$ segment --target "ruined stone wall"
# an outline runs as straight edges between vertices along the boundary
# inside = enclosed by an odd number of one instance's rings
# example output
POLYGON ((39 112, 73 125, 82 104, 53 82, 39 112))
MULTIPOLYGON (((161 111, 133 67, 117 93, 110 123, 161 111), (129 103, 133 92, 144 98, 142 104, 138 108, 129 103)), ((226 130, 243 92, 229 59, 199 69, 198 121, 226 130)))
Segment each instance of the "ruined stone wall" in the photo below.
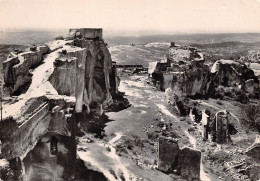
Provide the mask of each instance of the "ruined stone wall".
POLYGON ((3 62, 3 74, 5 86, 5 90, 4 94, 7 96, 11 95, 20 87, 31 80, 30 69, 32 69, 36 66, 42 63, 43 59, 43 55, 44 55, 49 52, 49 47, 44 45, 41 46, 37 47, 36 47, 35 51, 29 51, 17 54, 13 53, 10 54, 7 60, 3 62))
POLYGON ((186 147, 181 150, 179 165, 179 173, 189 181, 199 181, 200 179, 200 170, 201 156, 201 152, 193 149, 186 147))
POLYGON ((178 144, 178 140, 170 138, 163 137, 159 137, 159 154, 158 169, 164 172, 169 173, 174 173, 182 176, 188 180, 191 181, 196 180, 200 180, 200 172, 201 152, 197 150, 195 150, 191 148, 185 147, 181 149, 178 144))
POLYGON ((82 28, 78 29, 70 29, 68 36, 66 37, 68 40, 72 40, 78 37, 78 38, 91 39, 102 40, 102 29, 98 28, 82 28))
POLYGON ((117 71, 116 62, 112 62, 112 68, 109 72, 109 77, 110 87, 110 91, 112 95, 118 93, 118 89, 120 81, 119 77, 117 73, 117 71))
POLYGON ((172 61, 173 62, 178 62, 182 61, 184 62, 188 60, 190 60, 190 54, 191 52, 189 50, 177 48, 178 47, 173 47, 169 49, 169 57, 172 61))
POLYGON ((103 32, 102 34, 102 29, 98 28, 80 28, 79 30, 82 36, 87 39, 94 39, 99 38, 97 39, 102 40, 102 36, 103 32))
POLYGON ((159 154, 158 169, 164 172, 169 173, 173 173, 174 170, 177 170, 178 165, 178 161, 180 153, 180 149, 178 145, 178 143, 173 140, 169 139, 166 139, 161 137, 159 140, 159 154))

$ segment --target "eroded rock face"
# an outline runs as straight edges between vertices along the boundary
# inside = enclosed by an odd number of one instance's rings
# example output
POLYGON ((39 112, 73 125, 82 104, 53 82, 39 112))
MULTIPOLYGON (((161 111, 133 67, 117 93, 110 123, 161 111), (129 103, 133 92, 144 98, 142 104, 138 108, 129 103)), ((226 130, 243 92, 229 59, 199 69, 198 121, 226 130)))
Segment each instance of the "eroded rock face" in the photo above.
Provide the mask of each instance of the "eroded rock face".
POLYGON ((3 66, 4 78, 5 85, 4 90, 5 90, 4 95, 7 96, 12 95, 13 91, 14 92, 20 87, 31 80, 31 79, 30 69, 32 69, 36 66, 42 63, 43 57, 49 50, 49 46, 41 45, 43 46, 36 47, 35 51, 29 51, 16 54, 17 53, 10 53, 10 54, 7 60, 3 62, 3 66))
POLYGON ((170 88, 176 92, 176 91, 180 93, 182 95, 191 96, 202 95, 206 95, 209 87, 210 82, 209 81, 209 67, 202 62, 195 61, 191 61, 187 65, 180 67, 179 71, 170 72, 166 71, 165 73, 158 72, 152 74, 153 78, 160 81, 161 85, 161 90, 166 90, 164 89, 170 88))
POLYGON ((221 91, 224 94, 219 97, 226 96, 230 97, 238 101, 243 102, 247 101, 248 97, 257 98, 259 98, 259 82, 253 71, 245 65, 238 62, 236 62, 232 60, 217 60, 212 67, 211 72, 211 88, 208 92, 210 96, 214 97, 215 96, 220 96, 218 95, 221 91), (232 92, 236 92, 234 96, 232 92))
POLYGON ((163 91, 170 87, 175 93, 180 94, 177 96, 198 97, 206 98, 211 97, 218 97, 221 95, 217 95, 221 86, 228 90, 222 90, 224 96, 233 97, 230 94, 228 89, 233 88, 242 94, 239 98, 233 98, 241 102, 246 101, 247 96, 255 98, 259 98, 259 82, 253 71, 245 65, 231 60, 217 60, 210 70, 210 66, 206 64, 202 53, 194 48, 190 47, 185 47, 175 46, 170 48, 166 62, 153 62, 149 64, 149 74, 152 75, 152 79, 160 89, 163 91))
POLYGON ((188 180, 200 180, 200 170, 201 152, 187 147, 183 148, 183 149, 179 148, 177 141, 171 138, 160 137, 159 140, 159 156, 158 169, 164 172, 170 173, 174 173, 178 174, 182 176, 188 180))
POLYGON ((74 106, 76 104, 67 100, 62 97, 56 96, 56 98, 52 100, 51 97, 40 97, 36 99, 30 99, 23 108, 21 117, 15 119, 11 117, 4 119, 0 126, 2 131, 0 133, 2 145, 0 157, 7 159, 12 159, 18 157, 24 158, 29 150, 31 150, 38 141, 40 137, 49 132, 70 136, 70 132, 67 127, 68 127, 68 123, 71 116, 69 113, 68 109, 74 106), (52 107, 54 101, 57 107, 52 107))
POLYGON ((191 96, 200 95, 205 95, 209 86, 209 66, 204 64, 204 59, 203 54, 199 51, 192 47, 182 47, 175 45, 170 47, 166 62, 159 62, 155 63, 153 62, 149 64, 149 73, 151 74, 154 81, 159 81, 161 85, 160 89, 163 90, 170 88, 175 92, 177 92, 183 95, 191 96))
POLYGON ((81 38, 95 40, 102 40, 102 29, 98 28, 82 28, 78 29, 70 29, 68 34, 66 38, 68 40, 72 40, 77 38, 81 38))
POLYGON ((179 166, 180 171, 180 175, 181 175, 187 179, 187 180, 191 181, 196 180, 200 180, 200 168, 201 152, 197 150, 195 150, 187 147, 182 149, 180 159, 180 168, 179 166))
POLYGON ((23 162, 24 162, 25 177, 24 180, 69 180, 73 178, 75 170, 76 150, 76 143, 72 144, 71 138, 60 137, 56 138, 58 141, 57 148, 56 152, 53 152, 50 143, 53 136, 49 134, 49 140, 47 141, 43 140, 38 142, 34 149, 28 153, 23 162), (63 143, 66 141, 66 145, 63 143))
POLYGON ((178 164, 178 157, 180 154, 180 149, 177 142, 174 142, 174 141, 170 139, 166 139, 161 137, 159 140, 159 156, 158 169, 164 172, 169 173, 174 171, 172 170, 177 170, 178 164))
POLYGON ((66 46, 64 47, 60 56, 55 62, 55 68, 54 72, 50 78, 50 82, 59 94, 76 97, 76 112, 81 112, 83 105, 87 107, 88 113, 90 110, 90 106, 96 103, 102 104, 104 108, 111 105, 113 101, 111 94, 115 93, 117 89, 118 84, 114 82, 118 82, 117 77, 112 75, 113 73, 111 56, 104 42, 102 41, 97 41, 82 39, 76 39, 75 44, 79 47, 66 46))
POLYGON ((1 129, 0 134, 1 147, 0 158, 4 158, 8 160, 19 157, 23 159, 26 155, 35 145, 44 134, 49 133, 70 137, 72 134, 75 113, 82 113, 82 110, 86 110, 83 115, 87 115, 92 111, 96 115, 101 115, 104 108, 108 106, 113 102, 112 95, 117 93, 117 88, 119 81, 117 76, 115 62, 112 64, 111 56, 107 48, 100 35, 100 30, 97 34, 99 38, 94 37, 93 30, 81 29, 82 37, 76 36, 72 41, 58 40, 50 44, 49 48, 44 46, 32 47, 31 51, 17 54, 12 54, 5 63, 5 85, 10 87, 10 93, 31 78, 32 82, 26 93, 19 96, 15 101, 13 97, 10 102, 4 102, 4 109, 8 108, 9 110, 4 111, 3 120, 0 124, 1 129), (44 61, 42 61, 42 55, 49 53, 44 61), (32 73, 34 77, 30 77, 30 69, 33 69, 32 73), (42 64, 35 68, 37 64, 42 64))

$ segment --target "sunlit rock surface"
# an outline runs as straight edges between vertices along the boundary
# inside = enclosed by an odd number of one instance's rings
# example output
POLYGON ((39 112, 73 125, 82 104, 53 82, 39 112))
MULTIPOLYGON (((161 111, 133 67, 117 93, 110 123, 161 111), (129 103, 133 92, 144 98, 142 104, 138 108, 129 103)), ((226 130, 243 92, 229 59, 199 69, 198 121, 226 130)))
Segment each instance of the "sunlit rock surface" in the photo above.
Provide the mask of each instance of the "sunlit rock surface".
MULTIPOLYGON (((83 106, 85 111, 84 116, 94 111, 99 115, 102 114, 103 109, 113 103, 112 95, 116 94, 119 81, 117 76, 115 62, 112 64, 111 56, 102 38, 102 29, 97 29, 98 33, 95 35, 95 29, 92 30, 86 29, 79 29, 81 33, 70 40, 59 40, 48 42, 48 46, 31 47, 30 51, 16 54, 12 54, 4 64, 5 90, 6 91, 3 106, 3 120, 0 124, 0 138, 1 142, 0 147, 0 159, 5 159, 10 162, 11 167, 16 164, 11 163, 12 159, 19 160, 14 163, 20 163, 35 146, 46 134, 57 135, 61 135, 75 140, 75 135, 74 131, 75 127, 75 113, 81 113, 83 106), (11 95, 21 86, 24 90, 16 97, 5 97, 11 95), (25 90, 25 83, 30 82, 27 88, 25 90)), ((48 171, 43 175, 42 179, 46 179, 61 178, 65 179, 70 178, 65 176, 67 172, 65 167, 62 163, 62 168, 57 168, 54 173, 47 174, 52 170, 52 165, 46 166, 48 171)), ((33 173, 38 166, 35 162, 36 166, 31 165, 32 169, 25 173, 29 180, 35 180, 33 173)), ((45 156, 51 159, 49 153, 50 149, 56 149, 52 146, 51 148, 44 147, 44 152, 45 156)), ((58 163, 53 162, 54 165, 58 163)))
POLYGON ((64 46, 61 53, 59 58, 54 61, 55 69, 50 79, 50 81, 59 94, 63 95, 72 96, 76 96, 76 111, 81 113, 82 106, 85 105, 89 111, 89 106, 94 103, 98 103, 103 104, 104 108, 108 106, 113 102, 110 90, 111 88, 110 78, 109 75, 112 74, 112 62, 110 54, 104 42, 100 41, 78 40, 74 43, 81 47, 64 46))
POLYGON ((50 47, 43 45, 34 48, 33 51, 21 52, 13 52, 9 55, 7 60, 3 62, 4 80, 5 83, 4 92, 5 95, 11 95, 19 88, 31 80, 31 75, 30 70, 35 68, 37 66, 42 63, 43 59, 43 56, 48 53, 50 47))
POLYGON ((228 96, 242 102, 249 96, 255 98, 259 97, 259 81, 252 70, 244 64, 230 60, 218 60, 213 65, 209 65, 204 58, 203 54, 195 48, 191 47, 182 47, 173 43, 172 44, 166 59, 160 62, 151 62, 149 65, 149 73, 152 78, 152 80, 158 89, 165 90, 170 87, 176 95, 180 97, 184 96, 193 97, 202 97, 206 98, 211 97, 219 97, 228 96), (244 95, 238 98, 234 95, 230 95, 230 89, 234 89, 244 95), (223 90, 223 95, 219 95, 220 89, 223 90))

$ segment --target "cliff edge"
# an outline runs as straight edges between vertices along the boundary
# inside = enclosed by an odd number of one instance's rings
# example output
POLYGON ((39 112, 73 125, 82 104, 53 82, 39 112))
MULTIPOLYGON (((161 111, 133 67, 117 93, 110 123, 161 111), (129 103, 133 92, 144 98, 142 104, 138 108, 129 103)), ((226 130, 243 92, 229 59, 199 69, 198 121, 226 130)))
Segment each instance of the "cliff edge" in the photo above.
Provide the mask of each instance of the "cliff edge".
POLYGON ((103 109, 111 105, 113 101, 112 95, 116 95, 119 81, 116 71, 115 62, 112 62, 111 56, 102 37, 102 29, 96 29, 83 28, 79 29, 71 29, 66 40, 56 40, 49 42, 43 46, 33 47, 27 52, 18 52, 11 54, 4 63, 4 80, 5 96, 3 99, 3 119, 0 124, 0 131, 1 147, 0 157, 8 160, 20 157, 22 160, 26 155, 46 133, 60 134, 66 136, 71 136, 71 125, 74 121, 74 114, 84 112, 88 114, 91 112, 96 112, 102 114, 103 109), (19 89, 24 89, 23 93, 16 96, 9 97, 19 89), (25 84, 29 87, 25 89, 25 84))

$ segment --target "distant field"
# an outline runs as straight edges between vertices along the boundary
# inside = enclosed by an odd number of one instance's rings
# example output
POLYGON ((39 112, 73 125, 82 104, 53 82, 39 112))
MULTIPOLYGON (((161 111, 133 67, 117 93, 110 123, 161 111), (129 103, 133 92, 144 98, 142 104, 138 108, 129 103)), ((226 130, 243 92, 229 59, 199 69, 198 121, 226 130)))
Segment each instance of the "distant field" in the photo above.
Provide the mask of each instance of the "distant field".
POLYGON ((242 56, 246 56, 248 54, 249 50, 254 50, 258 52, 260 52, 260 42, 251 43, 233 42, 221 42, 223 43, 204 44, 192 44, 192 46, 194 46, 200 49, 204 52, 213 56, 212 58, 213 60, 222 59, 236 59, 242 56))
POLYGON ((183 45, 194 44, 194 43, 201 44, 208 44, 226 42, 239 42, 250 43, 259 42, 260 40, 260 33, 239 33, 237 34, 189 34, 167 35, 161 35, 139 36, 128 36, 130 37, 118 36, 111 37, 109 36, 104 36, 105 41, 111 46, 118 45, 128 45, 132 43, 137 44, 145 44, 153 42, 175 42, 183 45))
MULTIPOLYGON (((249 43, 256 42, 260 41, 260 33, 239 33, 233 34, 229 33, 223 34, 183 34, 153 35, 131 36, 119 36, 121 35, 114 36, 110 36, 108 31, 105 29, 103 29, 103 34, 104 39, 110 46, 121 45, 128 45, 132 43, 137 44, 145 44, 153 42, 174 42, 182 44, 188 44, 195 43, 204 44, 226 42, 245 42, 249 43)), ((58 36, 66 36, 70 29, 62 29, 60 30, 26 30, 6 31, 0 32, 0 44, 13 44, 26 45, 43 43, 52 39, 58 36)))
MULTIPOLYGON (((189 34, 167 35, 122 36, 106 36, 110 34, 104 28, 104 40, 107 42, 110 49, 113 60, 118 62, 118 64, 141 64, 148 67, 149 62, 162 60, 168 51, 170 42, 175 42, 181 45, 188 45, 192 44, 202 50, 203 53, 212 55, 211 59, 214 60, 222 58, 224 59, 228 59, 232 57, 235 59, 240 56, 247 55, 249 50, 260 50, 260 33, 217 34, 189 34), (135 46, 131 46, 132 42, 135 46)), ((68 28, 63 30, 22 30, 14 32, 0 32, 0 62, 6 59, 9 52, 14 49, 23 49, 32 44, 41 44, 53 39, 58 36, 62 35, 64 36, 69 32, 68 28)))
POLYGON ((136 64, 140 65, 140 64, 146 67, 148 66, 149 62, 155 61, 159 61, 164 58, 165 54, 168 52, 169 44, 162 44, 154 43, 156 44, 141 45, 137 45, 133 46, 129 45, 122 45, 116 46, 109 48, 110 52, 111 52, 112 58, 115 61, 119 64, 124 64, 124 65, 128 64, 132 65, 136 64))
MULTIPOLYGON (((111 55, 113 60, 120 64, 141 64, 146 67, 148 66, 149 62, 154 61, 159 61, 164 58, 168 51, 170 42, 166 43, 155 43, 144 45, 137 45, 133 46, 129 45, 124 45, 114 46, 110 48, 111 55)), ((214 61, 220 59, 229 59, 231 58, 236 59, 241 56, 246 56, 250 50, 255 50, 260 52, 260 42, 254 43, 229 42, 222 43, 204 44, 191 44, 201 50, 204 54, 213 56, 211 57, 205 57, 211 61, 214 61)))

